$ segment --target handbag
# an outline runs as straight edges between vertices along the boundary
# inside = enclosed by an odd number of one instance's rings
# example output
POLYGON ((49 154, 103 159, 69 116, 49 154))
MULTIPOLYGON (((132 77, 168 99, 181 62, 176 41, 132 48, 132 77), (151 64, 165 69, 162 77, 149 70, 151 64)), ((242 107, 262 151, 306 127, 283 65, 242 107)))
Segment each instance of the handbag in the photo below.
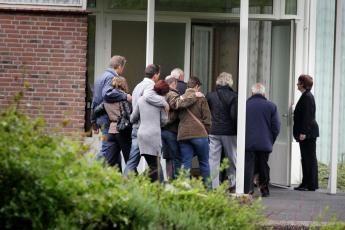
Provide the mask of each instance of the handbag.
POLYGON ((208 136, 208 132, 206 131, 205 127, 197 117, 187 108, 187 111, 198 124, 202 127, 203 133, 204 135, 208 136))
POLYGON ((118 132, 122 132, 127 130, 131 128, 132 126, 132 124, 130 122, 131 106, 127 101, 124 101, 120 102, 120 108, 121 114, 118 119, 117 124, 117 130, 118 132))

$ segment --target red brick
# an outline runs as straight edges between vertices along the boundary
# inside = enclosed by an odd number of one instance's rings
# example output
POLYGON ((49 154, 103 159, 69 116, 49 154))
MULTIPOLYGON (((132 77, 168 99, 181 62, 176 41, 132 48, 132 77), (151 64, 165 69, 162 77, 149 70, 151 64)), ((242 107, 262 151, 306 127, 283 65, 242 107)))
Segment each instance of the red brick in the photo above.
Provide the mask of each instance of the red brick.
POLYGON ((9 63, 0 63, 0 99, 0 107, 7 105, 11 100, 13 94, 18 91, 23 82, 23 77, 29 82, 30 87, 25 93, 24 99, 21 104, 21 109, 31 116, 36 116, 41 113, 46 117, 48 126, 53 128, 58 127, 61 132, 70 133, 83 130, 85 109, 85 82, 86 60, 87 34, 87 16, 55 15, 46 15, 43 13, 36 14, 32 13, 29 14, 19 13, 0 13, 0 60, 7 60, 9 63), (62 127, 61 123, 66 117, 70 118, 72 122, 68 127, 62 127), (72 88, 72 85, 77 85, 79 88, 72 88), (27 103, 32 105, 29 107, 26 106, 27 103))

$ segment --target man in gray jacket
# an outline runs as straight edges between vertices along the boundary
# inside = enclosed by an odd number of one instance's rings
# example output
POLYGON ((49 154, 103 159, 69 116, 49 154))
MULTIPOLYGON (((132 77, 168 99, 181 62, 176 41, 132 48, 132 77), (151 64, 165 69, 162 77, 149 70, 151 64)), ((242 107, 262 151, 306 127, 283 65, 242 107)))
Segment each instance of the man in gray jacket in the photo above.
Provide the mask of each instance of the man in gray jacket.
MULTIPOLYGON (((160 66, 155 64, 151 64, 146 67, 145 72, 145 76, 143 80, 138 84, 136 86, 133 91, 132 98, 132 105, 134 109, 137 104, 139 98, 143 95, 145 91, 153 89, 155 82, 159 81, 160 73, 160 66)), ((132 124, 132 142, 130 155, 123 175, 128 176, 129 171, 136 171, 136 168, 138 165, 141 157, 137 140, 137 134, 140 123, 140 118, 136 123, 132 124)), ((169 106, 165 99, 155 94, 151 94, 146 96, 146 101, 151 104, 160 107, 164 107, 167 113, 169 110, 169 106)))

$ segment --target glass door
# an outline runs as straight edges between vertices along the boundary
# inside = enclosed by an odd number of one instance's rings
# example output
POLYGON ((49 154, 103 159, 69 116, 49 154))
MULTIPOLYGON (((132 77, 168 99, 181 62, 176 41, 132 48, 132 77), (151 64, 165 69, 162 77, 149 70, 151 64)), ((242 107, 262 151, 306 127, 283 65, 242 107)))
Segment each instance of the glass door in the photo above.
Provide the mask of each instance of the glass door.
POLYGON ((271 170, 270 173, 270 177, 271 183, 286 186, 290 186, 291 154, 291 127, 292 123, 291 110, 292 80, 293 82, 292 71, 292 56, 291 51, 293 47, 293 40, 291 35, 293 34, 293 23, 289 22, 272 22, 271 53, 271 68, 270 91, 270 100, 274 102, 277 106, 281 122, 281 126, 280 133, 273 147, 273 150, 270 156, 269 165, 271 170))

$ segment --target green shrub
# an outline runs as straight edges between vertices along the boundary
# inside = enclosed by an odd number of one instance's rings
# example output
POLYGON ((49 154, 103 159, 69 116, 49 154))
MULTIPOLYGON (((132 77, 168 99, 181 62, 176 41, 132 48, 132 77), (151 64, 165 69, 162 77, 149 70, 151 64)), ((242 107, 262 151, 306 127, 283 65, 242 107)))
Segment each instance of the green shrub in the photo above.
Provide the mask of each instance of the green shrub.
POLYGON ((12 108, 1 114, 0 123, 0 226, 7 229, 254 229, 262 218, 260 214, 260 205, 256 202, 248 204, 242 204, 240 200, 230 197, 224 193, 224 186, 213 192, 207 192, 201 182, 197 180, 188 180, 181 178, 165 186, 156 183, 152 183, 144 176, 125 178, 114 168, 103 167, 101 163, 94 161, 92 156, 85 154, 87 148, 79 143, 45 133, 43 120, 39 119, 32 121, 12 108))
MULTIPOLYGON (((329 173, 330 173, 328 165, 320 162, 318 162, 319 176, 319 186, 322 188, 327 188, 328 184, 329 173)), ((344 162, 340 162, 338 163, 337 178, 337 188, 342 191, 345 191, 345 164, 344 162)))

